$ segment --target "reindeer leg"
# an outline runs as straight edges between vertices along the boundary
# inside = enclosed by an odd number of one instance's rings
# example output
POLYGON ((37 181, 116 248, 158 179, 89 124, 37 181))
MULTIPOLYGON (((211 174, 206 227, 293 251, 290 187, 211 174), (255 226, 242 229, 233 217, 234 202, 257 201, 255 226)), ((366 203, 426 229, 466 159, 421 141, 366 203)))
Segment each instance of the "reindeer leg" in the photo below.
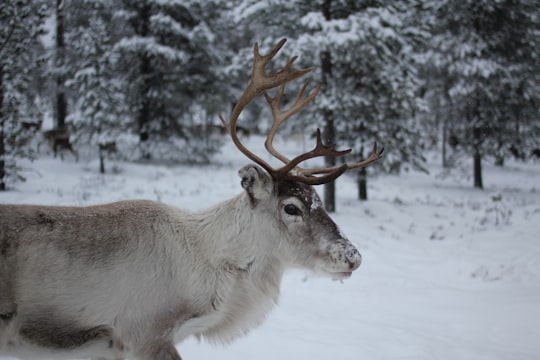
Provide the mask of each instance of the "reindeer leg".
POLYGON ((182 359, 172 342, 165 341, 161 339, 150 343, 147 342, 145 347, 141 349, 138 357, 135 357, 146 360, 182 360, 182 359))
POLYGON ((9 256, 10 248, 6 238, 0 244, 0 327, 2 323, 7 324, 15 315, 17 307, 14 296, 13 287, 13 269, 12 262, 9 256))
POLYGON ((9 323, 11 319, 15 316, 17 307, 14 301, 10 287, 10 284, 4 280, 2 275, 0 275, 0 325, 9 323))

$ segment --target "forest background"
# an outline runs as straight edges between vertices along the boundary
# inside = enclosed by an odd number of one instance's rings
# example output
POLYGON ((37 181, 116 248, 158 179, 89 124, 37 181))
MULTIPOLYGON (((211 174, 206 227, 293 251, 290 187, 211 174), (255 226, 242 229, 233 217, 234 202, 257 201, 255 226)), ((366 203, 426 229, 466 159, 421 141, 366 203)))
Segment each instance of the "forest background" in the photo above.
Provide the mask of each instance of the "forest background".
MULTIPOLYGON (((33 158, 43 151, 42 143, 73 149, 76 155, 84 149, 102 157, 100 171, 106 171, 103 162, 110 151, 128 161, 208 163, 226 140, 216 114, 229 111, 249 79, 254 43, 259 42, 263 54, 284 37, 289 40, 272 66, 275 70, 284 65, 288 56, 299 55, 296 67, 313 67, 311 84, 322 83, 322 91, 312 104, 281 130, 285 134, 313 134, 319 126, 326 142, 352 148, 354 159, 366 157, 374 141, 386 149, 384 159, 368 171, 382 172, 426 171, 425 158, 436 153, 447 173, 468 169, 472 186, 483 188, 482 161, 487 161, 503 167, 507 158, 527 162, 540 157, 540 7, 534 0, 474 0, 454 1, 432 0, 321 0, 317 1, 255 0, 194 0, 190 1, 140 0, 4 0, 0 5, 0 190, 10 189, 32 173, 22 159, 33 158)), ((265 133, 271 123, 271 114, 262 100, 251 105, 240 120, 243 134, 265 133)), ((335 208, 333 183, 325 187, 325 205, 330 212, 335 208)), ((365 187, 366 169, 358 171, 359 197, 367 198, 365 187)), ((294 83, 284 97, 292 100, 301 84, 294 83)))

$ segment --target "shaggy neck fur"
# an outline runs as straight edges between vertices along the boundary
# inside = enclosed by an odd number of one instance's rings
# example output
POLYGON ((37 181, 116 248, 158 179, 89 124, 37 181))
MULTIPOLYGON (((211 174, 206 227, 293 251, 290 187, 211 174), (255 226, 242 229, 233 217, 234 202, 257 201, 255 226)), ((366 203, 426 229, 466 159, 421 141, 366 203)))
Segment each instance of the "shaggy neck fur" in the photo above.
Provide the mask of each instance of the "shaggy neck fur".
POLYGON ((198 243, 193 245, 199 247, 203 254, 209 254, 209 262, 216 267, 221 267, 225 265, 232 265, 241 270, 268 270, 267 267, 282 268, 288 266, 289 258, 283 242, 274 240, 282 238, 278 223, 273 216, 264 216, 258 213, 268 211, 260 206, 252 207, 248 195, 243 193, 214 207, 193 216, 196 236, 192 238, 198 243))
POLYGON ((217 279, 213 290, 215 299, 212 304, 212 310, 216 312, 213 316, 220 319, 206 329, 201 329, 199 336, 209 339, 213 342, 226 343, 244 334, 264 320, 265 316, 277 302, 280 284, 283 274, 290 261, 285 242, 274 240, 282 238, 279 224, 270 220, 272 216, 262 216, 256 212, 270 211, 261 206, 253 208, 248 195, 244 193, 236 197, 207 210, 193 215, 190 219, 193 223, 189 227, 194 233, 186 236, 188 249, 204 255, 210 270, 215 272, 217 279))

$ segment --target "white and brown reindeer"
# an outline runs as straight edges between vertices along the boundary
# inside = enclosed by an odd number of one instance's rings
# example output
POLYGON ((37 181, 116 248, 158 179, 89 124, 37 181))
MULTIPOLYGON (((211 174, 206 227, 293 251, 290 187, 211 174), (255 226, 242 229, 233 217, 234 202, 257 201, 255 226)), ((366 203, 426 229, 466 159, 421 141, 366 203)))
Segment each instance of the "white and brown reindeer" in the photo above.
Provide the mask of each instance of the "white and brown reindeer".
POLYGON ((277 152, 271 144, 280 124, 306 106, 318 93, 320 86, 304 97, 307 83, 303 86, 290 110, 281 110, 280 103, 285 84, 308 73, 311 69, 293 70, 294 56, 278 73, 267 75, 265 68, 284 44, 285 38, 267 55, 261 55, 255 44, 253 70, 250 82, 225 124, 237 148, 258 165, 251 164, 240 169, 242 193, 205 211, 193 213, 152 201, 125 201, 91 207, 71 207, 24 205, 0 205, 0 354, 23 358, 94 358, 181 359, 174 345, 191 336, 226 343, 244 334, 261 322, 277 301, 282 277, 286 268, 297 267, 327 274, 334 279, 346 279, 360 266, 361 256, 355 247, 341 232, 325 211, 312 185, 325 183, 336 178, 348 169, 366 166, 382 157, 375 147, 369 158, 361 162, 328 168, 307 169, 297 166, 307 159, 325 155, 338 156, 348 153, 323 144, 319 132, 314 150, 290 159, 277 152), (267 150, 286 165, 276 169, 248 150, 238 139, 235 128, 240 112, 259 94, 264 94, 272 109, 274 124, 266 141, 267 150), (269 96, 265 91, 279 87, 276 97, 269 96))

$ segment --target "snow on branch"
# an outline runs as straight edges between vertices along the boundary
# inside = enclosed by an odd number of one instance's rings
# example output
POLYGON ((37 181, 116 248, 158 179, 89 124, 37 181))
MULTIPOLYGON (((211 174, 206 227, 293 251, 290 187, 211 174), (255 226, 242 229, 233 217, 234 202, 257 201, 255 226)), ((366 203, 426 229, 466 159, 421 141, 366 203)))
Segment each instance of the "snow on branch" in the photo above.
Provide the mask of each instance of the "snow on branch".
POLYGON ((185 62, 188 60, 185 52, 173 48, 168 46, 157 43, 153 37, 146 37, 134 36, 129 38, 125 38, 119 41, 114 47, 114 51, 125 52, 142 52, 174 62, 185 62))

